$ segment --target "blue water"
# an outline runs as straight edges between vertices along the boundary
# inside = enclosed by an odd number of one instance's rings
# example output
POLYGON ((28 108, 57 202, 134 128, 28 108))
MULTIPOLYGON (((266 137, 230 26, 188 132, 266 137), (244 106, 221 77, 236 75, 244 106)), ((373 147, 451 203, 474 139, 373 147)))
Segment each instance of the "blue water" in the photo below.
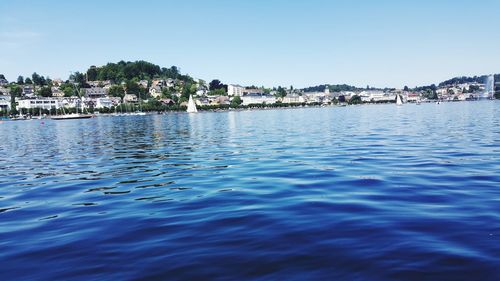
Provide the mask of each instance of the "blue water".
POLYGON ((0 280, 7 280, 303 280, 499 280, 500 269, 500 102, 487 101, 396 106, 384 105, 187 114, 182 113, 128 117, 102 117, 85 120, 59 121, 21 121, 0 123, 0 280))

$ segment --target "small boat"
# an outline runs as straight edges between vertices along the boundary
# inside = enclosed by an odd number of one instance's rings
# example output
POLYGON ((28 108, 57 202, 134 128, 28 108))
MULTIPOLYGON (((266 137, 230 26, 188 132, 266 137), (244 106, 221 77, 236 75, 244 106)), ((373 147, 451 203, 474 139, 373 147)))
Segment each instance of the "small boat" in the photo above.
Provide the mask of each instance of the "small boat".
POLYGON ((399 94, 398 93, 396 100, 396 105, 400 106, 403 105, 402 99, 401 98, 399 94))
POLYGON ((81 119, 88 119, 94 117, 93 115, 89 114, 84 114, 74 113, 72 114, 66 114, 62 115, 54 116, 51 117, 52 120, 64 120, 81 119))
POLYGON ((190 95, 188 104, 187 108, 187 112, 190 113, 197 113, 198 111, 195 103, 192 97, 192 95, 190 95))

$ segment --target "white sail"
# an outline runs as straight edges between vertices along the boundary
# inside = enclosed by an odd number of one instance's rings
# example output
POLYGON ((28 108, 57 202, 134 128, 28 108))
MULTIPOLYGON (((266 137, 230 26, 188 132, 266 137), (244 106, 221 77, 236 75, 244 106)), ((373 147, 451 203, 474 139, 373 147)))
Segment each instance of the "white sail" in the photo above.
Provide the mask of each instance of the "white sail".
POLYGON ((397 96, 396 104, 399 105, 403 105, 403 103, 399 94, 397 96))
POLYGON ((196 105, 191 95, 190 95, 188 104, 187 108, 187 112, 190 113, 194 113, 198 112, 197 109, 196 105))

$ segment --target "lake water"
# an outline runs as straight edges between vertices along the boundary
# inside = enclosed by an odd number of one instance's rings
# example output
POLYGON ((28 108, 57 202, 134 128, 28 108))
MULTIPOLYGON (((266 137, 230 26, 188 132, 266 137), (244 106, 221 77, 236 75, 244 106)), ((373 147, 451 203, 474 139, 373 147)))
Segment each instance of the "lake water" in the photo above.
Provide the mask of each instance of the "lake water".
POLYGON ((0 279, 75 280, 202 280, 206 279, 241 280, 499 280, 500 269, 500 101, 395 106, 382 105, 188 114, 183 113, 128 117, 102 117, 85 120, 61 121, 21 121, 0 123, 0 279))

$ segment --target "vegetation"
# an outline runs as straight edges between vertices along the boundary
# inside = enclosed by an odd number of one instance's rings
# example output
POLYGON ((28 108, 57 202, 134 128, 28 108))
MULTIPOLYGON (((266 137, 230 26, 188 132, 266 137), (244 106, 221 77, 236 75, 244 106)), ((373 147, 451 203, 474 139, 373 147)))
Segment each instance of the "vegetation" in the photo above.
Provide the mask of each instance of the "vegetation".
POLYGON ((286 96, 287 94, 286 90, 280 86, 279 86, 277 90, 276 91, 276 97, 280 97, 282 98, 286 96))
POLYGON ((356 87, 344 84, 340 84, 342 85, 322 85, 311 87, 310 87, 303 89, 305 93, 306 92, 324 92, 327 87, 329 88, 330 92, 352 91, 359 90, 356 87))
POLYGON ((243 102, 240 96, 236 96, 232 99, 231 103, 231 107, 234 108, 239 107, 242 103, 243 102))
POLYGON ((353 95, 349 101, 349 104, 362 104, 363 102, 360 96, 356 95, 354 95, 354 97, 353 95))
MULTIPOLYGON (((465 77, 467 76, 457 77, 453 78, 445 81, 439 84, 439 86, 448 86, 460 84, 469 83, 485 83, 485 82, 489 75, 482 75, 484 76, 465 77)), ((496 81, 500 81, 500 74, 494 74, 494 80, 496 81)))
POLYGON ((43 87, 39 90, 38 94, 43 97, 52 97, 52 92, 51 87, 45 86, 43 87))
POLYGON ((175 66, 168 68, 161 68, 160 66, 141 60, 140 61, 130 62, 121 61, 117 63, 109 63, 101 67, 92 66, 87 70, 86 74, 88 81, 103 81, 108 80, 119 83, 134 79, 145 80, 150 80, 154 78, 167 78, 185 80, 185 81, 193 79, 186 75, 181 75, 179 68, 175 66))

